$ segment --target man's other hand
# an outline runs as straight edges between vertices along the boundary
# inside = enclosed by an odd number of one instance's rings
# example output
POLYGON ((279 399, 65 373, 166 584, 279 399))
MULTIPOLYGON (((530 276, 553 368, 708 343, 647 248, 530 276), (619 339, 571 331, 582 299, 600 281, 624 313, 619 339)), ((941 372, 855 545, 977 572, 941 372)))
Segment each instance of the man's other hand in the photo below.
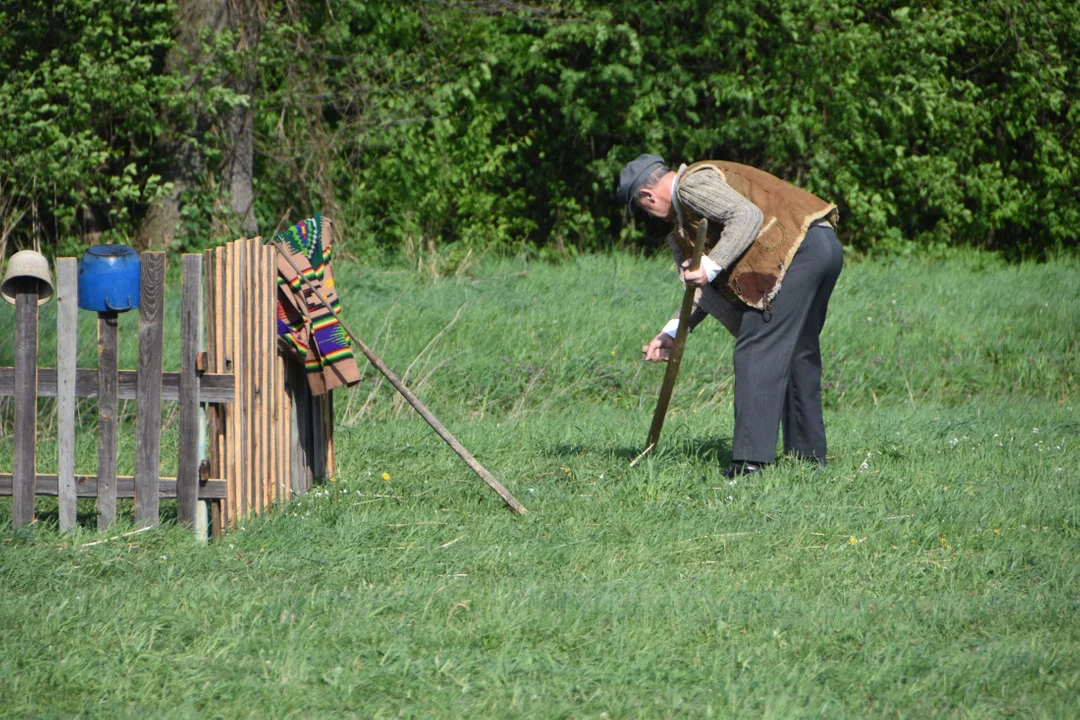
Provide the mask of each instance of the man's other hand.
POLYGON ((643 346, 642 350, 645 355, 646 360, 653 362, 665 362, 669 360, 674 343, 674 339, 665 333, 659 333, 646 345, 643 346))

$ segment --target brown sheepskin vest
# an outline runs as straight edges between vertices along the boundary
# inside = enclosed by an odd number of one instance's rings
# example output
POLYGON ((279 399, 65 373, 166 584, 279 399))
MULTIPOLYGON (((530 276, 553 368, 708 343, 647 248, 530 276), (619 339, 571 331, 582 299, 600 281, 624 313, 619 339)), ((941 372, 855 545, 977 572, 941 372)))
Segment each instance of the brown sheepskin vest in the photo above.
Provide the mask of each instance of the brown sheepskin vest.
MULTIPOLYGON (((718 277, 730 293, 747 305, 760 310, 768 310, 771 302, 780 288, 782 280, 794 256, 811 225, 823 218, 836 227, 838 216, 837 208, 805 190, 765 172, 749 166, 725 161, 702 161, 688 166, 684 178, 695 172, 717 172, 728 185, 760 209, 764 217, 762 227, 756 239, 731 268, 718 277)), ((710 225, 707 232, 706 253, 717 243, 723 227, 710 225)), ((695 226, 700 218, 688 217, 687 222, 695 226)))

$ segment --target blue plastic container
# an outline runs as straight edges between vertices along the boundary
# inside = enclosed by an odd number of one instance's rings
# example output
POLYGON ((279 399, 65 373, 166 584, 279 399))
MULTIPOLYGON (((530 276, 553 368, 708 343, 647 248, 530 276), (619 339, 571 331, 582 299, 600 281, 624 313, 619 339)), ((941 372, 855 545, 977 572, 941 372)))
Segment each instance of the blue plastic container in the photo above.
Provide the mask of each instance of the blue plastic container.
POLYGON ((134 249, 121 245, 102 245, 89 248, 80 259, 78 271, 78 305, 80 309, 101 312, 123 312, 139 307, 141 272, 139 256, 134 249))

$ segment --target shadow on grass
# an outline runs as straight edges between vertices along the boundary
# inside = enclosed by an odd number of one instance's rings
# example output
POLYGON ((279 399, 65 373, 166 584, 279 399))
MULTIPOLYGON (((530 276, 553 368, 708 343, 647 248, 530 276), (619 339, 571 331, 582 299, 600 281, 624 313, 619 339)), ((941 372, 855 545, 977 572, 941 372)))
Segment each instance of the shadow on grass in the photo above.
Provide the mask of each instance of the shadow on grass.
MULTIPOLYGON (((730 463, 732 458, 730 440, 722 437, 701 437, 661 439, 660 444, 645 457, 669 458, 674 460, 695 459, 706 462, 716 461, 725 466, 730 463)), ((639 457, 645 447, 623 445, 612 447, 595 446, 591 447, 580 444, 560 444, 553 445, 547 454, 558 457, 568 457, 577 456, 590 451, 605 452, 613 459, 621 460, 628 463, 639 457)))

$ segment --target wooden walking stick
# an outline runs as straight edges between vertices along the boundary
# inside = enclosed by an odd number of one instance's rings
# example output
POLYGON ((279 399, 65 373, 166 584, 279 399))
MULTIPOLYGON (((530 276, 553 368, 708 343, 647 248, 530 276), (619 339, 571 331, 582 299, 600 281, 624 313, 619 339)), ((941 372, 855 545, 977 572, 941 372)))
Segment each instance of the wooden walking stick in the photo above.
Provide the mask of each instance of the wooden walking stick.
MULTIPOLYGON (((424 419, 430 426, 488 486, 492 488, 513 511, 519 514, 524 514, 528 511, 511 493, 478 462, 431 413, 426 407, 394 374, 373 351, 369 348, 339 318, 339 324, 371 363, 424 419)), ((275 248, 325 307, 333 312, 331 305, 307 277, 299 269, 278 242, 271 241, 275 248)))
MULTIPOLYGON (((646 447, 631 463, 631 467, 649 452, 657 445, 675 382, 679 371, 689 325, 689 319, 693 306, 695 288, 687 287, 684 292, 675 339, 667 365, 663 382, 649 432, 646 447)), ((702 218, 695 230, 694 242, 690 256, 691 262, 688 270, 698 270, 708 226, 708 219, 702 218)))

